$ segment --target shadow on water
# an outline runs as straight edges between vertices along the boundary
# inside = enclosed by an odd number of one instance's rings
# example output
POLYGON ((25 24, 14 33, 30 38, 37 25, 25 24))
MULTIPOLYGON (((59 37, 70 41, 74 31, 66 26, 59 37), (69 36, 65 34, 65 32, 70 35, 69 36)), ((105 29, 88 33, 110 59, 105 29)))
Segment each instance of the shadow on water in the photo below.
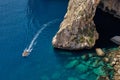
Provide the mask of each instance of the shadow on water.
POLYGON ((91 54, 96 55, 95 52, 95 50, 93 49, 89 49, 79 50, 75 50, 69 51, 71 50, 66 50, 54 48, 54 52, 57 58, 61 64, 64 64, 62 63, 72 57, 76 58, 80 57, 84 55, 88 56, 88 54, 91 54))

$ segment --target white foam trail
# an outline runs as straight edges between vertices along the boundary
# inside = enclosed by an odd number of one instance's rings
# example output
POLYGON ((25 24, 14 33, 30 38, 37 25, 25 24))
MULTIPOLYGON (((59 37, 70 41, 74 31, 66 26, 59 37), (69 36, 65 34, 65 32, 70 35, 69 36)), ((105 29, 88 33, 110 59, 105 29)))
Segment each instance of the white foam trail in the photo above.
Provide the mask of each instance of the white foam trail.
POLYGON ((36 42, 35 42, 39 35, 45 28, 51 24, 56 22, 58 19, 54 19, 56 20, 53 20, 47 23, 42 25, 41 27, 42 27, 36 34, 33 38, 28 48, 25 49, 30 52, 34 49, 32 48, 35 43, 36 45, 36 42))

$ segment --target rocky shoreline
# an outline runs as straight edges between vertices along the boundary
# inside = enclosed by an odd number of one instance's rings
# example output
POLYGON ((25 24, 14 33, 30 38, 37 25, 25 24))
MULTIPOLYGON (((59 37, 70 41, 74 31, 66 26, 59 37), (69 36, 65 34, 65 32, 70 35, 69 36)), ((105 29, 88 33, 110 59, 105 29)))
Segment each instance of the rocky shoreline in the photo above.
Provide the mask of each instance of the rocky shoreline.
POLYGON ((71 53, 72 54, 66 53, 59 53, 61 56, 66 55, 67 55, 67 58, 66 56, 64 62, 62 58, 63 64, 61 65, 57 65, 57 71, 53 72, 53 74, 44 76, 42 80, 120 80, 120 48, 118 47, 114 47, 116 48, 95 48, 98 50, 93 50, 89 52, 82 52, 85 54, 81 54, 81 52, 76 52, 73 54, 71 53), (75 54, 76 53, 76 56, 75 54))
POLYGON ((94 80, 120 80, 120 47, 116 48, 116 47, 114 48, 107 49, 103 48, 96 48, 96 52, 94 53, 83 54, 83 55, 76 57, 70 58, 69 61, 66 62, 64 66, 67 72, 68 71, 72 70, 76 71, 76 74, 77 76, 78 74, 77 79, 76 78, 75 76, 74 78, 76 79, 74 80, 78 80, 85 79, 87 78, 83 77, 83 75, 85 76, 90 76, 92 75, 90 74, 95 75, 98 77, 96 78, 91 78, 94 80), (79 74, 82 74, 80 73, 84 73, 81 78, 79 74))
MULTIPOLYGON (((111 67, 113 67, 114 73, 112 78, 110 79, 109 76, 111 75, 105 76, 101 76, 97 79, 99 80, 120 80, 120 47, 117 48, 113 49, 115 50, 109 50, 105 52, 106 54, 103 58, 104 62, 106 62, 106 64, 110 64, 111 67)), ((99 52, 96 53, 99 55, 99 52)))
POLYGON ((114 70, 114 75, 113 80, 120 80, 120 46, 117 50, 111 51, 108 56, 108 57, 110 60, 111 66, 113 66, 114 70))
MULTIPOLYGON (((106 11, 114 15, 115 17, 120 18, 120 0, 69 0, 68 9, 67 7, 67 12, 64 17, 64 20, 61 22, 59 31, 56 34, 53 38, 52 43, 55 48, 57 48, 69 50, 75 50, 88 49, 92 48, 95 44, 97 39, 99 39, 99 34, 96 29, 97 26, 94 23, 93 17, 94 17, 96 10, 97 7, 99 7, 104 11, 106 11)), ((119 48, 104 50, 105 49, 97 48, 96 50, 96 54, 84 55, 80 57, 82 58, 76 58, 67 63, 65 66, 66 69, 71 69, 71 68, 76 70, 79 72, 87 72, 88 70, 92 70, 92 73, 96 74, 98 76, 96 80, 120 80, 120 47, 117 47, 119 48), (83 61, 80 60, 82 59, 83 61), (82 69, 84 70, 81 70, 82 69)), ((78 80, 80 79, 76 79, 74 80, 78 80)))

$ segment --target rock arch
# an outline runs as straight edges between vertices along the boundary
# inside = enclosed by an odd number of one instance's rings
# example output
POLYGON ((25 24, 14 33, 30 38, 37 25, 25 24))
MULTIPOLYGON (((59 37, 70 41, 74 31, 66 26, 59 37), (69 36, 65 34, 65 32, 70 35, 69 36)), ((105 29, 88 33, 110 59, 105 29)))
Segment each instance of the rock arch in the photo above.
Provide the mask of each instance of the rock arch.
POLYGON ((110 13, 119 18, 120 14, 120 5, 119 0, 70 0, 68 5, 67 12, 64 17, 64 19, 61 24, 60 27, 59 31, 57 33, 54 37, 52 43, 55 48, 58 48, 70 50, 78 50, 88 48, 86 49, 91 48, 95 45, 96 40, 99 38, 99 35, 97 31, 96 32, 96 27, 94 23, 93 18, 95 14, 97 6, 98 8, 99 6, 102 10, 110 12, 110 13))

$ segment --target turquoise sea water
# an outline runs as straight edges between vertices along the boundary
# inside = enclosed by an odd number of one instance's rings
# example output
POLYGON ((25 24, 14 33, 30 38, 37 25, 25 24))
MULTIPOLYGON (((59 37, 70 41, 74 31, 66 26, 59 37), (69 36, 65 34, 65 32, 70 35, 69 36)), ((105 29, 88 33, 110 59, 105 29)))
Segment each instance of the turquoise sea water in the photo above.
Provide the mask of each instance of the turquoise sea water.
POLYGON ((103 62, 101 62, 99 57, 89 58, 89 60, 85 60, 84 57, 86 57, 82 54, 87 54, 89 53, 88 57, 91 57, 94 50, 80 51, 67 51, 55 49, 52 46, 51 42, 53 37, 57 31, 59 27, 59 25, 63 18, 67 8, 68 2, 68 0, 5 0, 1 0, 0 3, 0 80, 95 80, 98 75, 104 75, 104 73, 99 71, 101 71, 101 67, 103 62), (56 22, 49 25, 41 32, 36 40, 36 42, 37 42, 29 56, 25 58, 22 57, 22 53, 25 48, 29 46, 30 43, 37 31, 43 27, 42 25, 54 20, 54 19, 58 19, 56 22), (99 63, 97 67, 94 65, 98 59, 99 63), (97 69, 100 73, 95 72, 97 69))

